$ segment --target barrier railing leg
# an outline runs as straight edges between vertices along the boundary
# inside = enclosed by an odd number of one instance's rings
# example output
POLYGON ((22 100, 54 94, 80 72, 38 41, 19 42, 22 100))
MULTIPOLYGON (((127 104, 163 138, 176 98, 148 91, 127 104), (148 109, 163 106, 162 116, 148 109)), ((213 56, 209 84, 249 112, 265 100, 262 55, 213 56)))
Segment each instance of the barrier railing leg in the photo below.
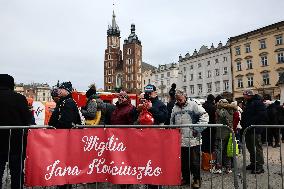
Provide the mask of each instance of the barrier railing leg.
POLYGON ((247 189, 246 176, 246 135, 245 137, 247 129, 245 129, 244 133, 243 131, 242 141, 243 145, 242 143, 243 158, 243 189, 247 189))
POLYGON ((268 180, 268 188, 270 188, 269 184, 270 182, 270 172, 268 160, 269 160, 268 155, 269 157, 268 146, 268 130, 266 127, 266 147, 267 151, 266 149, 267 153, 267 158, 266 159, 267 163, 266 161, 267 165, 267 170, 268 178, 267 176, 268 180))
POLYGON ((212 164, 212 158, 213 160, 212 151, 212 128, 210 127, 209 131, 210 129, 210 143, 209 141, 210 145, 209 147, 210 155, 210 162, 211 160, 210 165, 210 171, 209 169, 210 175, 210 181, 211 187, 210 188, 212 189, 213 187, 213 181, 212 176, 213 178, 212 171, 212 167, 213 169, 212 164))
MULTIPOLYGON (((284 188, 283 171, 283 166, 282 151, 282 144, 280 141, 280 155, 281 169, 281 174, 280 172, 281 175, 282 189, 284 188)), ((280 130, 282 129, 279 129, 279 142, 280 140, 280 130)), ((283 135, 282 137, 284 137, 283 135)))

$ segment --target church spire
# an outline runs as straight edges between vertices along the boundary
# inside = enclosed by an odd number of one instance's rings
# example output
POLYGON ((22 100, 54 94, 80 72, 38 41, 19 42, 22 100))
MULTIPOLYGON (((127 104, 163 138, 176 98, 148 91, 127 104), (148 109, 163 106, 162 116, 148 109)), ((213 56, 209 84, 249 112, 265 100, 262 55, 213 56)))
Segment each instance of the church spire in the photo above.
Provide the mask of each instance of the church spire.
POLYGON ((118 27, 116 23, 115 17, 116 17, 113 9, 112 22, 112 28, 117 28, 118 27))
POLYGON ((118 26, 116 22, 116 16, 114 12, 114 9, 113 11, 112 20, 112 24, 108 26, 107 35, 110 36, 115 36, 120 37, 120 31, 118 26))

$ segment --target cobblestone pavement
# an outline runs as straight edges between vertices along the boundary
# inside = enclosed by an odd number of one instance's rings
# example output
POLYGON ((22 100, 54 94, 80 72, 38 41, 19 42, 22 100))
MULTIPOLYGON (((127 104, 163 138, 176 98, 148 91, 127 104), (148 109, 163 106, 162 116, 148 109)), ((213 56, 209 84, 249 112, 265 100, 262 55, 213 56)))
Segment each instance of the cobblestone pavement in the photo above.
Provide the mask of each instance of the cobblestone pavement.
MULTIPOLYGON (((258 175, 254 175, 247 171, 247 188, 249 189, 253 188, 264 189, 277 189, 282 188, 283 177, 281 177, 281 169, 280 152, 280 148, 275 148, 263 146, 265 161, 265 173, 258 175), (267 160, 267 148, 268 150, 268 167, 266 162, 267 160), (269 167, 269 178, 268 175, 268 169, 269 167)), ((217 189, 221 188, 228 189, 232 189, 234 185, 233 184, 233 173, 221 175, 211 174, 207 172, 202 171, 202 189, 211 189, 211 181, 212 183, 212 188, 217 189)), ((83 189, 102 189, 106 188, 107 189, 120 189, 120 186, 109 184, 111 183, 96 183, 98 184, 86 185, 73 185, 72 188, 83 189)), ((240 154, 238 157, 238 169, 237 167, 239 188, 242 188, 242 162, 243 158, 240 154)), ((159 188, 161 189, 187 189, 191 187, 188 185, 186 186, 165 186, 159 188)), ((6 174, 3 179, 3 189, 10 189, 10 178, 6 179, 8 174, 6 174)), ((134 185, 127 188, 129 189, 142 189, 148 187, 141 185, 134 185)), ((34 189, 43 189, 41 188, 50 189, 56 189, 56 187, 34 187, 34 189)), ((284 161, 284 145, 282 142, 282 148, 281 153, 284 161)), ((284 164, 282 164, 283 173, 284 171, 284 164)), ((247 165, 249 162, 247 157, 247 159, 247 165)), ((25 189, 30 189, 29 187, 25 189)))

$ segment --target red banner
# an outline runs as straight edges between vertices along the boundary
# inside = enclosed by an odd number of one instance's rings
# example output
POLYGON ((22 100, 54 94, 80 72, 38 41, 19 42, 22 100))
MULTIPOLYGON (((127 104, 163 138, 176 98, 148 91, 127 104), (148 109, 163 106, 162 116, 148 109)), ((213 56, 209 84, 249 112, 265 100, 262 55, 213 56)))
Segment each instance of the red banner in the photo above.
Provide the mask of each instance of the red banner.
POLYGON ((129 129, 127 128, 113 129, 94 128, 96 129, 76 129, 70 130, 64 129, 56 130, 42 129, 30 130, 28 134, 27 155, 25 172, 26 178, 25 182, 26 186, 44 186, 101 182, 110 182, 114 184, 142 184, 179 185, 181 181, 180 138, 179 130, 167 129, 129 129))

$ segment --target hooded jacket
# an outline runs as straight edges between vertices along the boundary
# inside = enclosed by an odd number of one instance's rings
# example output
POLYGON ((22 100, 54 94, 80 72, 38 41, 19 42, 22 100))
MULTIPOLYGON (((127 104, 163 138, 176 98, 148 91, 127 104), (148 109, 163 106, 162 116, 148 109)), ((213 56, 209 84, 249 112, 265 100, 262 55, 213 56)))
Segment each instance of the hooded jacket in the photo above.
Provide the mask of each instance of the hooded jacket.
MULTIPOLYGON (((174 107, 172 111, 171 118, 171 125, 175 125, 194 124, 207 124, 209 120, 209 116, 208 115, 202 106, 198 104, 194 101, 190 99, 187 100, 187 101, 182 107, 177 104, 174 107)), ((204 127, 196 127, 194 128, 185 127, 181 128, 182 139, 181 144, 183 147, 196 146, 203 143, 202 142, 201 140, 200 143, 197 137, 194 133, 200 133, 206 128, 204 127)))
MULTIPOLYGON (((225 125, 233 129, 233 116, 235 111, 237 111, 237 106, 233 104, 229 104, 227 100, 223 99, 222 99, 217 103, 216 118, 216 123, 225 125)), ((230 134, 230 130, 226 128, 217 128, 216 133, 216 138, 219 139, 226 139, 228 138, 230 134)))

